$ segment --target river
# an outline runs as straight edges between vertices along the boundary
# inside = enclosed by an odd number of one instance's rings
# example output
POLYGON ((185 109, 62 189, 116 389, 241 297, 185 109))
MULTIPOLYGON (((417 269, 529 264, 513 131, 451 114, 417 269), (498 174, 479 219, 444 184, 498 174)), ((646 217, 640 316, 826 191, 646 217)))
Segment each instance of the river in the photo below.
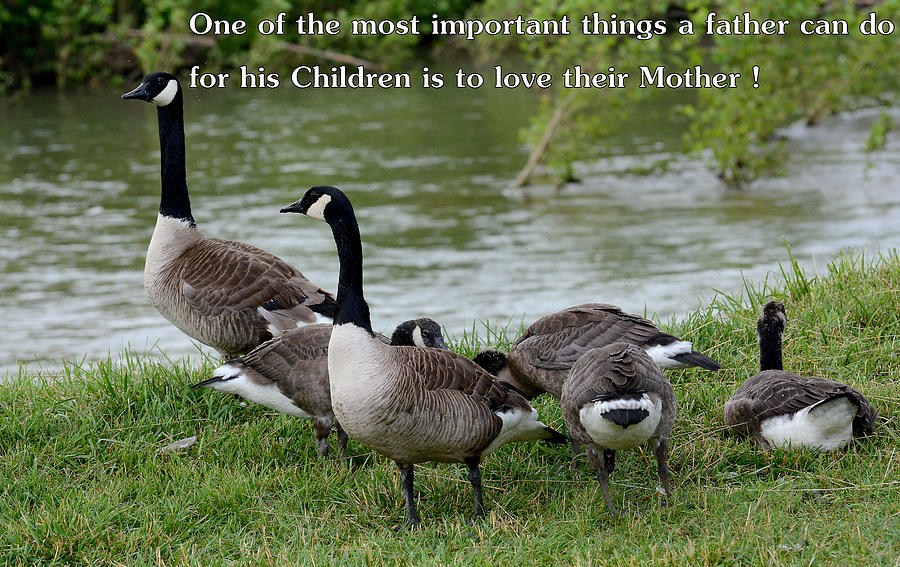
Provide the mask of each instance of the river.
MULTIPOLYGON (((405 318, 428 315, 442 323, 451 336, 480 329, 480 321, 517 327, 553 310, 588 301, 604 301, 666 320, 687 313, 718 290, 736 291, 744 277, 759 281, 787 260, 785 239, 802 266, 814 274, 847 247, 877 250, 900 246, 900 193, 897 182, 900 148, 895 142, 872 154, 862 152, 876 109, 832 117, 813 129, 798 125, 786 129, 788 159, 784 173, 738 192, 724 187, 700 158, 678 154, 683 124, 663 106, 638 113, 625 132, 576 166, 583 182, 566 186, 557 194, 550 187, 536 186, 526 201, 505 190, 528 156, 517 132, 538 107, 537 95, 524 90, 470 89, 321 90, 273 89, 186 92, 187 169, 194 214, 200 228, 213 235, 254 243, 295 264, 309 279, 330 290, 336 286, 337 258, 328 226, 297 215, 278 215, 278 208, 298 198, 312 184, 334 184, 349 193, 359 216, 364 245, 366 291, 376 329, 386 331, 405 318), (637 175, 628 172, 666 159, 670 166, 657 174, 637 175)), ((148 104, 118 99, 130 86, 83 93, 32 92, 19 102, 4 103, 0 156, 0 372, 15 372, 18 365, 52 371, 64 360, 93 360, 119 356, 125 347, 157 357, 198 357, 198 347, 153 310, 141 287, 144 255, 155 222, 159 196, 159 154, 155 109, 148 104)))

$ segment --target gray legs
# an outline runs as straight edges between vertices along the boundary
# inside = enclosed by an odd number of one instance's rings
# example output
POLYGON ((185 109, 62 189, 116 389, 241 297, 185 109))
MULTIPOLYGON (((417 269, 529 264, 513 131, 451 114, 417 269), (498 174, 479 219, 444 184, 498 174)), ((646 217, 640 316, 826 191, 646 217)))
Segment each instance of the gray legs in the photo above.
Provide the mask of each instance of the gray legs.
POLYGON ((608 482, 608 478, 614 465, 614 451, 606 450, 597 451, 593 449, 587 448, 587 455, 590 462, 595 471, 602 488, 606 502, 611 514, 615 517, 620 517, 620 511, 613 506, 609 493, 608 482), (607 455, 611 456, 607 463, 607 455))
POLYGON ((657 461, 659 478, 665 493, 663 500, 663 506, 667 506, 671 495, 669 480, 669 473, 667 465, 668 450, 667 439, 657 441, 654 451, 657 461))
MULTIPOLYGON (((417 527, 421 522, 415 503, 413 465, 397 463, 401 477, 401 486, 404 492, 406 508, 406 526, 411 527, 417 527)), ((468 479, 472 486, 475 503, 473 519, 477 520, 485 517, 482 493, 480 465, 480 457, 471 457, 464 462, 468 467, 468 479)))
MULTIPOLYGON (((587 456, 595 472, 603 490, 607 506, 614 517, 620 517, 622 511, 617 509, 613 506, 609 492, 608 484, 609 476, 613 473, 615 464, 615 451, 607 449, 596 450, 588 448, 587 456)), ((665 493, 662 504, 667 507, 671 494, 667 463, 668 451, 668 444, 666 439, 662 440, 654 440, 654 454, 657 461, 659 478, 665 493)))
POLYGON ((349 469, 351 468, 351 462, 348 455, 347 449, 348 439, 348 435, 341 427, 339 423, 335 422, 335 426, 337 431, 338 445, 341 459, 345 466, 349 469))
POLYGON ((406 521, 407 526, 412 527, 418 526, 421 522, 416 509, 414 490, 414 476, 413 465, 406 465, 397 463, 400 470, 401 478, 401 485, 405 495, 406 513, 407 518, 406 521))
POLYGON ((327 438, 330 432, 332 425, 332 420, 328 418, 316 418, 313 421, 317 444, 317 450, 320 456, 324 458, 327 457, 329 450, 329 446, 327 438))
POLYGON ((338 423, 329 418, 315 418, 313 422, 317 443, 317 450, 320 456, 324 458, 328 456, 329 448, 328 437, 333 425, 337 431, 338 447, 342 463, 349 468, 351 464, 349 458, 347 451, 348 436, 338 423))
POLYGON ((475 502, 473 520, 483 519, 485 515, 482 496, 481 474, 479 466, 480 462, 480 457, 473 457, 464 461, 469 468, 468 479, 472 486, 475 502))

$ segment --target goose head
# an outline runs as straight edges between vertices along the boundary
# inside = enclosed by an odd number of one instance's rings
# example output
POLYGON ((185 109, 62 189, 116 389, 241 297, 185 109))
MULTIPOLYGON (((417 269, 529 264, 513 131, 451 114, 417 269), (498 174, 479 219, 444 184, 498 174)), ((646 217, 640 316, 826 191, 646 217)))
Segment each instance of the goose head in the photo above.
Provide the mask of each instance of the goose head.
POLYGON ((133 90, 122 95, 122 99, 136 99, 145 101, 160 107, 164 107, 172 103, 181 92, 180 84, 174 75, 163 72, 155 72, 147 75, 139 86, 133 90))
POLYGON ((787 319, 784 305, 777 301, 770 301, 764 307, 761 315, 758 320, 757 327, 758 334, 761 338, 772 337, 776 337, 780 338, 785 330, 787 319))
POLYGON ((530 400, 544 392, 529 385, 517 378, 510 366, 509 356, 499 350, 487 349, 478 353, 472 360, 476 364, 495 377, 499 380, 510 385, 517 391, 530 400))
POLYGON ((410 320, 400 324, 395 330, 391 338, 391 345, 413 345, 417 347, 426 347, 444 349, 448 349, 444 341, 440 325, 435 321, 429 318, 419 318, 421 319, 410 320))
POLYGON ((344 193, 335 187, 327 186, 316 186, 307 190, 301 199, 281 209, 280 212, 285 213, 289 212, 298 213, 330 223, 342 212, 353 211, 349 200, 344 193))
POLYGON ((472 360, 493 376, 499 377, 501 372, 508 371, 508 359, 507 355, 497 350, 488 349, 478 353, 472 360))

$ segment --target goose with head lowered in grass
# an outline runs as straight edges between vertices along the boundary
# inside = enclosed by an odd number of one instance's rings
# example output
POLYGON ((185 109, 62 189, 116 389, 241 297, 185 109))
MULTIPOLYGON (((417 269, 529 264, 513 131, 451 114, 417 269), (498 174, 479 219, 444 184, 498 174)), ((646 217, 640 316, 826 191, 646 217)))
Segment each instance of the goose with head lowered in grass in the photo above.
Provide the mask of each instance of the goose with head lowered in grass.
POLYGON ((638 315, 626 313, 616 306, 599 303, 590 303, 572 307, 544 316, 529 326, 510 348, 508 357, 498 351, 489 351, 475 358, 476 362, 486 364, 494 375, 520 389, 530 399, 545 392, 559 399, 564 384, 573 365, 588 350, 621 341, 641 347, 659 368, 665 370, 697 366, 715 372, 722 367, 713 359, 693 349, 692 343, 660 331, 652 321, 638 315))
POLYGON ((273 332, 319 322, 331 322, 335 306, 334 296, 309 281, 294 267, 270 253, 245 243, 209 237, 198 230, 192 215, 186 179, 182 88, 175 76, 167 73, 151 73, 133 90, 121 98, 147 101, 157 107, 161 157, 161 198, 157 222, 147 253, 144 274, 145 289, 153 304, 163 316, 189 336, 215 349, 225 358, 233 358, 272 338, 273 332))
POLYGON ((726 424, 738 433, 748 435, 764 450, 772 447, 791 448, 807 447, 827 451, 833 451, 845 445, 855 436, 864 436, 872 433, 876 416, 875 411, 861 392, 845 384, 819 377, 804 377, 783 370, 782 351, 782 337, 787 320, 783 303, 771 300, 764 307, 757 324, 760 354, 760 372, 747 380, 737 389, 725 405, 724 414, 726 424))
POLYGON ((565 442, 565 437, 538 420, 536 412, 522 395, 507 384, 497 380, 470 360, 451 351, 408 347, 389 347, 379 340, 372 331, 368 305, 363 294, 362 248, 358 225, 351 203, 344 193, 334 187, 320 186, 309 189, 300 200, 284 208, 282 212, 301 213, 328 223, 335 239, 340 265, 336 313, 328 353, 328 367, 334 415, 350 436, 394 461, 401 471, 401 482, 405 495, 407 524, 420 524, 414 497, 414 464, 429 461, 465 463, 469 470, 468 478, 474 491, 475 518, 484 517, 480 465, 482 458, 505 443, 543 439, 558 443, 565 442))
POLYGON ((643 349, 631 344, 618 342, 607 346, 590 350, 573 365, 570 375, 562 389, 561 404, 569 435, 586 447, 588 456, 603 490, 608 509, 615 516, 619 515, 610 498, 608 480, 614 469, 616 451, 633 448, 644 443, 650 443, 657 461, 659 476, 667 499, 671 497, 667 462, 668 454, 668 437, 676 416, 676 401, 674 391, 668 380, 643 349))
MULTIPOLYGON (((327 366, 327 353, 333 325, 317 324, 286 331, 279 336, 257 347, 244 356, 228 362, 215 370, 212 377, 196 384, 192 388, 207 387, 221 392, 233 394, 288 415, 313 420, 319 454, 326 458, 329 448, 327 438, 333 426, 336 430, 341 459, 349 464, 347 452, 347 435, 335 419, 332 409, 327 366)), ((446 349, 440 325, 432 319, 420 318, 402 323, 395 330, 390 340, 378 334, 379 341, 395 346, 414 346, 446 349)))

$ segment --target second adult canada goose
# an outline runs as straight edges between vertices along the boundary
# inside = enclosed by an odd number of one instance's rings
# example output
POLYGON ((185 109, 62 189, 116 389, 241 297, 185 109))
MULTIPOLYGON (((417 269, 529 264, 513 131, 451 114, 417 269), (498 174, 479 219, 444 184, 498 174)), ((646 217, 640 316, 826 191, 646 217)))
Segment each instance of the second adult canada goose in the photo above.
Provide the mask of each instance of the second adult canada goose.
POLYGON ((145 289, 153 304, 164 317, 192 338, 215 349, 224 357, 231 358, 244 353, 273 337, 271 325, 281 331, 305 324, 332 321, 335 304, 333 296, 309 281, 294 267, 268 252, 244 243, 210 237, 199 231, 192 216, 186 180, 182 89, 176 78, 169 73, 150 73, 138 87, 121 98, 147 101, 157 107, 161 157, 161 198, 157 222, 147 253, 144 275, 145 289))
POLYGON ((676 401, 674 391, 668 380, 643 349, 631 344, 618 342, 607 346, 590 350, 574 364, 562 390, 561 404, 569 435, 583 444, 603 490, 607 505, 612 515, 619 515, 609 496, 608 477, 614 470, 615 451, 632 448, 649 441, 656 457, 660 479, 667 498, 671 496, 667 464, 668 436, 676 416, 676 401))
POLYGON ((870 434, 873 430, 876 413, 863 394, 846 384, 818 377, 803 377, 783 370, 782 355, 782 337, 787 319, 783 303, 772 301, 765 305, 757 325, 760 353, 760 372, 747 380, 737 389, 725 405, 724 412, 726 424, 738 432, 750 435, 763 450, 773 447, 792 448, 808 447, 828 451, 836 450, 849 442, 852 437, 870 434))
POLYGON ((616 306, 598 303, 591 303, 572 307, 548 315, 534 322, 513 344, 505 365, 503 354, 495 351, 483 358, 475 358, 479 362, 488 360, 497 377, 512 384, 524 392, 529 399, 545 392, 559 398, 568 373, 576 361, 588 350, 620 341, 636 345, 644 349, 658 367, 665 370, 698 366, 715 372, 722 367, 712 358, 693 350, 692 343, 661 331, 648 319, 624 312, 616 306))
MULTIPOLYGON (((237 395, 285 414, 312 420, 317 440, 317 450, 322 457, 327 456, 329 448, 327 438, 333 426, 337 432, 339 449, 342 460, 348 462, 346 433, 334 419, 332 408, 327 367, 327 355, 332 329, 331 324, 317 324, 286 331, 279 336, 257 347, 244 356, 228 362, 215 370, 212 377, 196 384, 192 388, 207 387, 218 391, 237 395)), ((380 335, 379 339, 392 345, 446 348, 439 324, 427 317, 404 322, 396 328, 390 340, 380 335)))
POLYGON ((541 439, 564 443, 565 437, 538 421, 536 412, 521 395, 483 370, 469 359, 450 351, 384 345, 372 332, 368 305, 363 295, 362 249, 358 224, 349 199, 337 188, 321 186, 309 189, 300 200, 286 207, 281 211, 301 213, 327 222, 332 230, 339 256, 338 305, 328 352, 328 365, 333 410, 338 421, 349 435, 395 462, 401 471, 401 482, 405 493, 407 524, 420 524, 414 499, 414 464, 427 461, 462 462, 469 467, 468 478, 473 488, 476 518, 484 516, 480 466, 481 458, 505 443, 541 439))

